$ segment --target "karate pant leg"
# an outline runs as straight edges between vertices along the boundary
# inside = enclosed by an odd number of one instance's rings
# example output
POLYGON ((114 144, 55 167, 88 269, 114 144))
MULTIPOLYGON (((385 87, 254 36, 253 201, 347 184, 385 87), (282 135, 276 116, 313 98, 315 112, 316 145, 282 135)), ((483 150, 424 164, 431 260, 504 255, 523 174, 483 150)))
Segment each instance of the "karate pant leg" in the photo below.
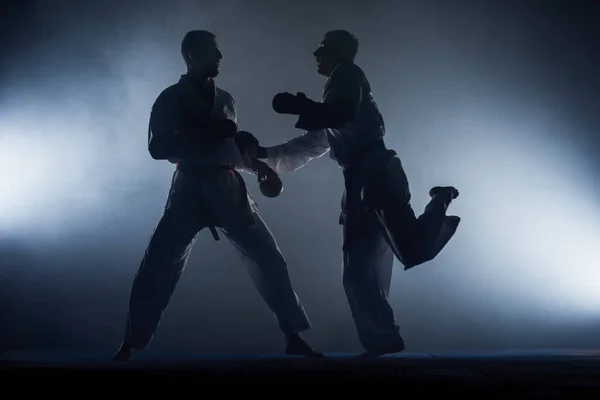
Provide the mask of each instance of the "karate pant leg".
POLYGON ((253 212, 254 224, 249 225, 231 226, 222 228, 223 233, 231 242, 241 257, 258 291, 276 317, 280 328, 286 336, 310 329, 311 325, 303 306, 292 286, 287 267, 287 263, 278 246, 272 234, 258 212, 253 212))
MULTIPOLYGON (((375 352, 393 346, 402 340, 393 310, 388 301, 392 275, 394 254, 387 242, 378 219, 374 212, 370 212, 364 215, 359 225, 355 225, 356 232, 352 232, 353 239, 350 246, 345 248, 343 256, 343 284, 361 344, 369 352, 375 352)), ((344 226, 344 241, 348 233, 346 226, 344 226)))
POLYGON ((162 215, 153 233, 140 266, 139 270, 134 279, 131 290, 125 337, 124 341, 136 349, 141 349, 148 346, 168 305, 180 277, 189 258, 190 253, 198 233, 202 228, 201 219, 197 215, 197 207, 192 199, 184 197, 172 192, 162 215))
POLYGON ((408 269, 433 259, 439 254, 456 232, 460 218, 446 215, 448 206, 447 200, 436 196, 427 205, 423 214, 417 218, 410 203, 411 195, 407 178, 399 157, 393 157, 386 171, 373 180, 373 185, 366 190, 371 191, 369 202, 373 204, 379 218, 390 240, 394 252, 401 263, 408 269))

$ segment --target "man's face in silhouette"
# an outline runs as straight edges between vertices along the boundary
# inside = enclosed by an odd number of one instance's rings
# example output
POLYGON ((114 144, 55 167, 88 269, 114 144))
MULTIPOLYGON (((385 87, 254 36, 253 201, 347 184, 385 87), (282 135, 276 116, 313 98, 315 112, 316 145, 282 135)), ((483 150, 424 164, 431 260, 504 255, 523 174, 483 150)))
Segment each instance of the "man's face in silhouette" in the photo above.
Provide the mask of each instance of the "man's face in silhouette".
POLYGON ((194 45, 188 55, 192 68, 200 74, 209 78, 218 77, 220 62, 222 58, 222 54, 219 49, 216 39, 213 38, 200 40, 196 43, 194 45))
POLYGON ((335 44, 331 39, 325 38, 320 44, 313 54, 317 63, 317 72, 324 76, 329 77, 335 68, 341 60, 336 54, 335 48, 335 44))

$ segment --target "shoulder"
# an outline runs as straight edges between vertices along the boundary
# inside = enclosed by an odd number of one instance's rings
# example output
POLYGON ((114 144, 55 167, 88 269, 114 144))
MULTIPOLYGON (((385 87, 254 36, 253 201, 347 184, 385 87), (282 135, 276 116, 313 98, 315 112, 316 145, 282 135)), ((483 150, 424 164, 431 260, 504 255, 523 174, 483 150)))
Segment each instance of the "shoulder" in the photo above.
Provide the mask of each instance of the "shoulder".
POLYGON ((221 88, 217 87, 216 88, 216 92, 217 96, 224 100, 224 103, 229 104, 233 106, 235 106, 235 100, 232 94, 229 92, 221 88))
POLYGON ((154 109, 167 107, 177 103, 185 88, 179 83, 175 83, 162 91, 157 97, 154 103, 152 108, 154 109))
POLYGON ((332 78, 335 77, 340 77, 346 79, 362 79, 366 77, 362 69, 357 65, 353 63, 342 63, 336 67, 332 74, 332 78))

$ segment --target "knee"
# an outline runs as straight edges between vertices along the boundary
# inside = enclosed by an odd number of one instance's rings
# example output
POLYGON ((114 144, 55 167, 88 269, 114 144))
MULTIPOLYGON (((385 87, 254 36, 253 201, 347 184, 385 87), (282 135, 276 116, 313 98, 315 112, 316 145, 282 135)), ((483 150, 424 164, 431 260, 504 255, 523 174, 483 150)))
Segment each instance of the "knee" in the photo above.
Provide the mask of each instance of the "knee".
POLYGON ((288 291, 291 286, 287 261, 279 251, 269 251, 246 260, 246 264, 250 267, 249 272, 258 279, 261 284, 266 284, 269 292, 274 296, 279 296, 288 291))
POLYGON ((284 270, 287 271, 288 265, 287 261, 278 246, 275 244, 263 249, 263 251, 254 253, 251 257, 256 259, 257 263, 263 266, 274 271, 280 271, 284 270))
POLYGON ((167 246, 162 246, 156 243, 151 243, 146 250, 144 256, 142 263, 144 267, 152 269, 158 267, 156 266, 167 264, 174 261, 177 257, 176 258, 175 252, 169 250, 167 246))
POLYGON ((144 255, 136 278, 140 279, 145 276, 168 275, 182 271, 186 261, 186 256, 180 252, 168 251, 168 249, 160 248, 149 246, 144 255))
POLYGON ((279 269, 283 269, 287 270, 288 265, 287 261, 280 250, 277 247, 272 253, 270 257, 271 263, 271 264, 275 265, 279 267, 279 269))
POLYGON ((166 253, 157 248, 150 245, 146 250, 142 259, 138 274, 138 275, 142 275, 153 274, 158 272, 166 267, 169 263, 169 258, 166 253))
POLYGON ((353 265, 351 266, 345 266, 342 275, 342 283, 345 290, 347 292, 354 290, 355 287, 360 284, 360 282, 367 278, 364 273, 365 272, 361 272, 361 269, 357 267, 353 265))
POLYGON ((186 258, 192 247, 195 240, 196 234, 191 230, 184 229, 180 230, 168 229, 157 230, 151 238, 145 251, 145 258, 150 263, 156 263, 160 264, 176 262, 186 258))

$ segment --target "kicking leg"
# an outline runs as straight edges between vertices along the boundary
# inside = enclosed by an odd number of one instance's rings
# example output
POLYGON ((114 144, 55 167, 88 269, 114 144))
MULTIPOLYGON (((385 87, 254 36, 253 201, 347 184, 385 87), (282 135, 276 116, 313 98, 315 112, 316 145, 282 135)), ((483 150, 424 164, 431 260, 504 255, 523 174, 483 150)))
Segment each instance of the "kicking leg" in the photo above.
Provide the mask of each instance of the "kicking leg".
POLYGON ((431 198, 422 215, 418 217, 417 222, 418 231, 420 235, 422 246, 421 258, 413 266, 424 263, 433 259, 437 256, 455 234, 461 221, 460 217, 451 215, 451 216, 446 215, 448 208, 452 201, 458 197, 459 193, 457 189, 451 186, 443 187, 438 186, 431 189, 429 193, 431 198))
POLYGON ((369 202, 376 210, 380 220, 385 229, 395 253, 406 269, 413 267, 431 260, 437 256, 453 236, 460 222, 460 218, 455 216, 447 216, 446 212, 451 201, 458 196, 458 191, 452 187, 435 187, 430 192, 432 199, 425 209, 424 213, 417 218, 410 203, 411 196, 408 181, 399 158, 394 157, 384 172, 376 177, 366 191, 369 196, 369 202))

